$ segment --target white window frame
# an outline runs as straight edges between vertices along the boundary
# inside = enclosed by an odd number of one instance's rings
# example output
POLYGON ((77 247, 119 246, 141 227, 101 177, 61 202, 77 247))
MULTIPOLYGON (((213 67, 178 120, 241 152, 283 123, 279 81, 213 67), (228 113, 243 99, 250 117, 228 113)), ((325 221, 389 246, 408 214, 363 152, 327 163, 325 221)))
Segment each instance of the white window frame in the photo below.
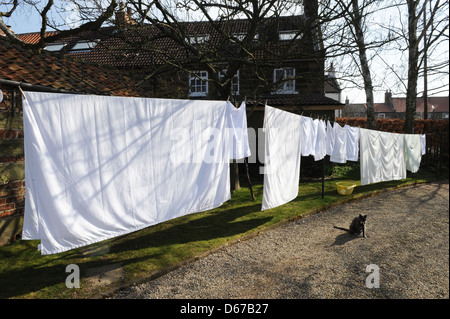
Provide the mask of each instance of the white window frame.
POLYGON ((202 70, 198 71, 196 71, 189 74, 189 96, 192 97, 205 97, 208 93, 208 71, 202 70))
POLYGON ((208 34, 204 34, 200 35, 196 35, 188 36, 188 42, 191 44, 204 44, 208 42, 210 38, 210 35, 208 34))
MULTIPOLYGON (((233 33, 233 37, 240 42, 242 42, 247 34, 248 33, 233 33)), ((259 40, 259 33, 257 33, 254 38, 253 41, 254 42, 258 42, 259 40)), ((233 38, 231 41, 235 42, 235 41, 233 38)))
POLYGON ((377 118, 380 119, 385 119, 385 113, 378 113, 378 114, 377 118))
POLYGON ((62 49, 68 44, 64 42, 64 43, 59 42, 57 43, 51 43, 47 45, 44 49, 51 52, 57 52, 62 50, 62 49))
POLYGON ((274 69, 273 75, 273 79, 274 83, 278 82, 281 79, 288 79, 290 80, 286 80, 281 83, 277 84, 277 88, 276 88, 275 92, 281 94, 295 94, 299 93, 295 90, 295 68, 287 67, 285 68, 280 68, 274 69), (277 77, 277 73, 283 73, 282 77, 277 77))
MULTIPOLYGON (((240 89, 240 80, 239 69, 236 74, 233 77, 231 85, 231 91, 232 95, 239 95, 240 89)), ((219 77, 220 79, 224 77, 224 75, 227 71, 227 69, 223 70, 224 71, 219 72, 219 77)))
POLYGON ((291 30, 287 31, 279 31, 279 40, 282 41, 290 41, 294 39, 299 40, 301 39, 302 35, 298 35, 299 31, 297 30, 291 30))
POLYGON ((97 45, 100 40, 98 39, 99 40, 85 41, 86 40, 78 41, 70 50, 70 52, 88 52, 91 50, 97 45))

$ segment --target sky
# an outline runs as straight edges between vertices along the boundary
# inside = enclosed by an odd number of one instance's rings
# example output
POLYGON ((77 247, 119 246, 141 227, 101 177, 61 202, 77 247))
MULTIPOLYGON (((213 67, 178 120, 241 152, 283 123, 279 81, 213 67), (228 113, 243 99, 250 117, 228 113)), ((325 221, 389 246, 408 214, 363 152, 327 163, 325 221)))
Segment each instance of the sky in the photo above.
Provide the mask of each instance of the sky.
MULTIPOLYGON (((24 10, 23 8, 19 7, 15 13, 9 18, 4 18, 5 23, 11 26, 11 29, 16 33, 38 32, 40 28, 40 17, 35 10, 24 10)), ((382 79, 385 75, 385 71, 380 71, 387 66, 385 66, 379 62, 373 64, 372 72, 373 77, 377 80, 376 82, 385 84, 386 87, 378 86, 374 91, 374 99, 375 103, 380 103, 384 102, 385 91, 389 89, 389 79, 382 79)), ((341 101, 339 102, 345 103, 345 99, 348 97, 350 103, 365 103, 366 99, 364 90, 360 89, 345 89, 345 83, 341 83, 341 87, 344 88, 341 94, 341 101)), ((76 21, 77 16, 74 10, 69 6, 65 5, 66 10, 70 13, 66 19, 66 23, 73 25, 76 21)), ((439 83, 446 83, 446 92, 441 92, 436 95, 439 96, 448 96, 449 80, 448 75, 447 75, 440 78, 439 83)), ((448 47, 443 54, 448 58, 449 54, 448 47)), ((394 55, 388 58, 393 61, 399 58, 394 55)), ((419 90, 424 85, 419 78, 419 90)), ((339 66, 335 64, 336 73, 339 74, 339 66)), ((403 96, 401 95, 396 95, 393 89, 394 97, 403 96)), ((329 61, 326 62, 326 68, 329 64, 329 61)))

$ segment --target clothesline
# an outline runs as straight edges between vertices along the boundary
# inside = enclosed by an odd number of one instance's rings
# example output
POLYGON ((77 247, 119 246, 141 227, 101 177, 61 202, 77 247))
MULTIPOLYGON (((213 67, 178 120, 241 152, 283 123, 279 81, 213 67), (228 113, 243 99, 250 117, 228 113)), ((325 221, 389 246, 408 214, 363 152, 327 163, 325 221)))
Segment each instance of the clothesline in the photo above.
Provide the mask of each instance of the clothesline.
MULTIPOLYGON (((177 217, 218 207, 230 198, 230 159, 238 159, 250 156, 245 102, 237 109, 228 101, 207 101, 137 98, 29 92, 24 96, 25 162, 26 193, 23 240, 41 239, 41 254, 50 254, 65 251, 138 230, 177 217)), ((350 125, 342 127, 335 122, 332 129, 326 130, 330 122, 288 112, 265 105, 264 117, 265 143, 265 163, 262 210, 284 204, 298 196, 301 157, 312 155, 323 163, 327 154, 338 160, 348 159, 356 154, 354 147, 347 149, 347 139, 352 137, 350 125)), ((410 157, 417 156, 417 137, 399 139, 400 134, 375 131, 359 128, 362 166, 375 170, 384 161, 374 156, 387 152, 395 161, 405 154, 410 157), (405 145, 413 145, 412 151, 403 152, 405 145), (391 134, 396 134, 396 140, 391 139, 391 134), (380 149, 371 150, 372 145, 380 149)), ((402 173, 404 167, 418 168, 417 161, 401 161, 393 169, 402 173)), ((352 146, 357 145, 357 138, 353 135, 352 146)))

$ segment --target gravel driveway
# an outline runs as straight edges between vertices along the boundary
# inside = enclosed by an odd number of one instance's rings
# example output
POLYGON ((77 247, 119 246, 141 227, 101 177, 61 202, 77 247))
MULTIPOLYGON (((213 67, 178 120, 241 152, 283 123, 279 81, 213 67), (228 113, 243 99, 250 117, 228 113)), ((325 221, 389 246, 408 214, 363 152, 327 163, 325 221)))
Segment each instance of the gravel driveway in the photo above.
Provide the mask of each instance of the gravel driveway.
POLYGON ((342 205, 268 231, 256 237, 225 248, 156 279, 118 292, 113 298, 171 298, 287 298, 449 298, 449 182, 423 184, 382 193, 373 197, 342 205), (360 213, 368 213, 367 232, 368 238, 356 238, 342 231, 334 229, 333 225, 348 227, 352 219, 360 213), (366 280, 369 275, 369 284, 379 283, 379 288, 366 288, 366 280), (365 272, 368 265, 372 267, 365 272))

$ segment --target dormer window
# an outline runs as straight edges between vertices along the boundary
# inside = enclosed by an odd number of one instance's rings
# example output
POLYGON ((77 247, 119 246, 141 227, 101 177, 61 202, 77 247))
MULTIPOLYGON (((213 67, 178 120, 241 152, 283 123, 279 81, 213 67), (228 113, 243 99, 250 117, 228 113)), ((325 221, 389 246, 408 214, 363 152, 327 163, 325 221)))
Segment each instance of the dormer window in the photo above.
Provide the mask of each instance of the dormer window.
POLYGON ((210 36, 209 34, 206 34, 202 35, 188 36, 187 39, 190 44, 204 44, 208 42, 210 38, 210 36))
POLYGON ((92 50, 98 43, 99 40, 95 40, 93 41, 79 41, 74 45, 70 51, 71 52, 88 52, 92 50))
MULTIPOLYGON (((241 42, 242 42, 247 34, 248 33, 234 33, 232 36, 232 41, 235 41, 235 39, 241 42)), ((253 41, 253 42, 257 42, 259 39, 259 34, 257 33, 254 38, 253 41)))
POLYGON ((279 34, 279 40, 282 41, 288 41, 296 39, 298 40, 301 38, 301 34, 298 33, 300 32, 296 30, 290 31, 280 31, 279 34))
POLYGON ((234 35, 233 33, 233 38, 234 38, 241 42, 242 41, 243 41, 246 35, 246 33, 235 33, 234 35))
POLYGON ((68 44, 66 43, 49 43, 44 49, 48 51, 54 52, 58 52, 68 44))

